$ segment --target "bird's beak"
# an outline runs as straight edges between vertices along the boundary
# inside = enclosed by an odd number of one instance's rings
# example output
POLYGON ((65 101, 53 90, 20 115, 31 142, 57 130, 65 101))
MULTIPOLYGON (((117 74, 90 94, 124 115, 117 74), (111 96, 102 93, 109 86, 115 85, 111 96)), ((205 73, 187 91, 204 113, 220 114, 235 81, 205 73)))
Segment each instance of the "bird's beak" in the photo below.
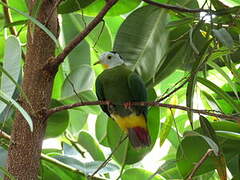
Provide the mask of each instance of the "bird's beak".
POLYGON ((93 64, 94 65, 101 64, 105 70, 106 69, 110 67, 108 66, 110 65, 102 63, 101 61, 98 61, 93 64))
POLYGON ((94 65, 101 64, 101 61, 98 61, 93 64, 94 65))

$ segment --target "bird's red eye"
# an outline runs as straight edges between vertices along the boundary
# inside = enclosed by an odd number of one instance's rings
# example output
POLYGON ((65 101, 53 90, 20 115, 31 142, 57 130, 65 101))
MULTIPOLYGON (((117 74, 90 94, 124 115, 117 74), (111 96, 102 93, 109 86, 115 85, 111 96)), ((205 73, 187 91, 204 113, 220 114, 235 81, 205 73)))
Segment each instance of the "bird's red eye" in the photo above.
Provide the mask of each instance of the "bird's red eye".
POLYGON ((113 57, 109 55, 108 57, 107 55, 107 59, 109 59, 109 60, 113 57))

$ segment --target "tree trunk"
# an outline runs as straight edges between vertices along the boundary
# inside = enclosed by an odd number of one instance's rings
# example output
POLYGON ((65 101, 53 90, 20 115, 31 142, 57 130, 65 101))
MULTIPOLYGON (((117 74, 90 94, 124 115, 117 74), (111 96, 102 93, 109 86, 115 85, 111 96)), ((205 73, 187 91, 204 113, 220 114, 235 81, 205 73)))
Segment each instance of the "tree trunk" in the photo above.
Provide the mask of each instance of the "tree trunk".
MULTIPOLYGON (((27 123, 19 112, 17 111, 11 135, 12 142, 9 148, 7 167, 10 174, 21 180, 24 179, 28 180, 37 179, 40 163, 39 163, 43 139, 46 126, 46 117, 44 114, 44 110, 49 107, 51 98, 53 82, 56 71, 56 69, 49 72, 42 69, 48 59, 54 55, 55 49, 55 44, 46 33, 31 23, 29 23, 27 39, 27 47, 26 58, 24 68, 24 76, 22 85, 22 89, 28 98, 26 99, 22 94, 19 101, 22 106, 31 116, 34 124, 33 132, 31 132, 27 123)), ((49 15, 53 14, 47 26, 57 37, 58 31, 58 23, 56 10, 51 14, 52 10, 57 0, 42 0, 43 2, 39 10, 37 19, 44 24, 49 15)), ((28 6, 30 10, 32 9, 36 0, 29 0, 28 6)))

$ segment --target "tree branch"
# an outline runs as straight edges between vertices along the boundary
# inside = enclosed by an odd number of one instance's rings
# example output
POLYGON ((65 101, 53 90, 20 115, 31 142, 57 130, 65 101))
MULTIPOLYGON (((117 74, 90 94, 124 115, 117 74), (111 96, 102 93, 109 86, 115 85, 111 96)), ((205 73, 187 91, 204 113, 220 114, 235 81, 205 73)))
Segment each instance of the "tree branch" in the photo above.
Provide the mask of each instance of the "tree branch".
POLYGON ((214 11, 207 9, 201 9, 203 8, 195 9, 191 9, 177 6, 166 4, 156 2, 149 0, 141 0, 149 4, 162 8, 171 10, 176 11, 191 13, 198 13, 203 12, 210 13, 210 12, 214 13, 214 11))
POLYGON ((208 150, 199 161, 194 167, 190 174, 189 175, 187 179, 188 180, 192 180, 193 177, 197 170, 198 170, 208 157, 213 151, 213 149, 208 149, 208 150))
MULTIPOLYGON (((194 109, 187 107, 178 105, 168 104, 161 103, 157 101, 153 101, 155 102, 129 102, 130 106, 150 106, 163 107, 171 109, 177 109, 189 112, 197 113, 224 119, 237 121, 240 122, 240 117, 238 116, 229 115, 218 113, 213 113, 212 110, 202 110, 194 109)), ((112 104, 108 101, 93 101, 89 102, 80 102, 73 104, 61 106, 49 109, 46 113, 47 117, 48 117, 57 112, 65 110, 74 108, 75 107, 90 105, 108 105, 112 104)))
POLYGON ((103 18, 109 10, 118 0, 109 0, 103 8, 99 13, 88 25, 77 37, 70 42, 56 58, 49 59, 48 63, 45 66, 46 69, 53 68, 51 67, 56 67, 61 64, 69 53, 85 38, 97 25, 101 22, 103 18))

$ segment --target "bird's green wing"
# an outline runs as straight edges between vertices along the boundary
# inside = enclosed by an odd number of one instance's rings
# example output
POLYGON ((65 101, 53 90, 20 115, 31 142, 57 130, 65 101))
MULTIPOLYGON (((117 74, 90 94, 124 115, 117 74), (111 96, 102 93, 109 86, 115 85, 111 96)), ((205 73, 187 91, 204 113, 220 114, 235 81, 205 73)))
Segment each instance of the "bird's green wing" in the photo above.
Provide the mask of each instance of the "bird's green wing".
MULTIPOLYGON (((135 73, 131 73, 128 77, 128 84, 132 98, 133 101, 138 101, 136 102, 142 101, 146 101, 147 99, 147 91, 144 83, 140 76, 135 73)), ((147 107, 143 106, 140 106, 135 108, 138 110, 138 113, 142 113, 146 116, 147 111, 147 107)))
MULTIPOLYGON (((96 89, 96 94, 98 98, 98 100, 103 101, 107 100, 106 99, 104 95, 103 88, 101 81, 101 79, 97 78, 95 83, 96 89)), ((109 117, 110 115, 110 114, 108 110, 108 106, 106 105, 101 105, 102 110, 107 114, 108 114, 109 117)))

